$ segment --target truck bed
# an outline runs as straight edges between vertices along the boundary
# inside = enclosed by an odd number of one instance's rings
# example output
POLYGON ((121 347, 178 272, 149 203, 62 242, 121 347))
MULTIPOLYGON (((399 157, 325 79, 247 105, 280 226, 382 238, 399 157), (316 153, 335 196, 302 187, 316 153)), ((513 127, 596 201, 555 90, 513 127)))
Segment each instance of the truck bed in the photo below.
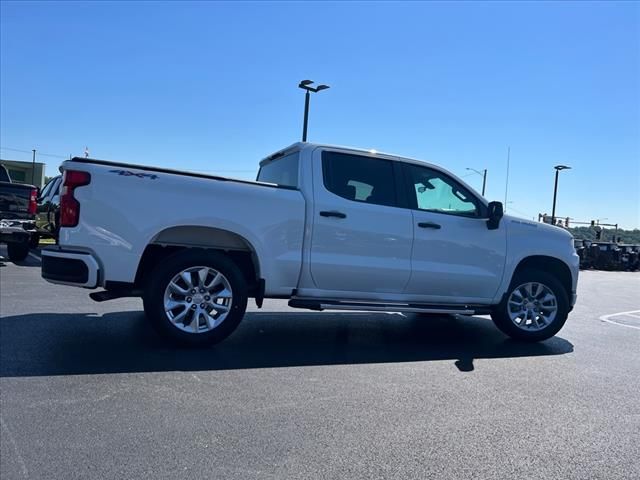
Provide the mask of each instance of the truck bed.
POLYGON ((267 289, 274 287, 273 294, 286 294, 296 288, 301 266, 305 216, 305 200, 300 189, 268 183, 249 181, 162 168, 85 158, 75 158, 63 163, 63 170, 80 170, 90 173, 90 183, 74 190, 74 197, 80 204, 79 225, 60 229, 59 244, 64 248, 75 251, 87 251, 87 245, 101 262, 100 281, 133 283, 140 260, 149 245, 169 246, 181 243, 196 247, 209 247, 213 240, 224 248, 237 248, 239 237, 245 243, 244 248, 260 259, 260 277, 266 280, 267 289), (234 232, 233 239, 221 232, 234 232))
POLYGON ((130 169, 169 174, 216 180, 220 181, 233 182, 269 187, 292 190, 296 190, 296 187, 282 185, 278 185, 267 183, 206 174, 165 168, 121 162, 102 160, 80 157, 74 157, 69 162, 85 163, 113 167, 117 169, 122 169, 122 175, 133 174, 126 169, 130 169))

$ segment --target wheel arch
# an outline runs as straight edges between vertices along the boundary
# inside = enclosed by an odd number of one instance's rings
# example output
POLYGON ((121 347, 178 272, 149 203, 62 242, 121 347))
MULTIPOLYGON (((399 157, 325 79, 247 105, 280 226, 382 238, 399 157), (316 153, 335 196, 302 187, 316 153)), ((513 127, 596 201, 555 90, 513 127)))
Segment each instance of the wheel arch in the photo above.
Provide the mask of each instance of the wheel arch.
POLYGON ((572 277, 571 270, 565 262, 557 258, 544 255, 532 255, 522 259, 517 265, 512 276, 511 283, 522 272, 529 269, 541 270, 553 275, 558 279, 565 290, 568 298, 571 298, 572 292, 572 277))
POLYGON ((229 230, 211 227, 192 225, 168 227, 153 236, 143 251, 136 273, 135 284, 141 286, 145 283, 147 275, 159 261, 179 251, 190 248, 219 251, 231 258, 241 270, 246 279, 250 289, 259 283, 261 273, 259 260, 256 250, 250 241, 238 234, 229 230))

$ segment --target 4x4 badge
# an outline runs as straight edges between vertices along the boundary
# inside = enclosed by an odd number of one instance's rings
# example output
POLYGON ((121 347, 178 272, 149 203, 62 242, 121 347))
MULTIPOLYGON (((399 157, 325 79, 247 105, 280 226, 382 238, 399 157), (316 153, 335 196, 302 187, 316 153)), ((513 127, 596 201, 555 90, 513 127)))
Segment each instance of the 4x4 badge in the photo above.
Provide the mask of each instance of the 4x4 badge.
POLYGON ((111 170, 110 173, 116 173, 122 176, 135 176, 139 178, 143 178, 156 179, 158 178, 158 176, 154 174, 139 173, 126 170, 111 170))

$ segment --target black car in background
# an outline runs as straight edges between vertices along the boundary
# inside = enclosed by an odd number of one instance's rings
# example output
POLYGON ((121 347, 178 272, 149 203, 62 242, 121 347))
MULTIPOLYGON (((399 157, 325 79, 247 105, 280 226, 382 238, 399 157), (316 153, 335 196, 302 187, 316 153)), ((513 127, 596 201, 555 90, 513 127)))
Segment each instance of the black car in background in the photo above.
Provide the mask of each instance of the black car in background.
POLYGON ((37 208, 36 221, 37 233, 34 242, 38 242, 42 238, 51 238, 57 240, 59 231, 60 201, 60 191, 63 177, 59 175, 49 180, 42 190, 37 201, 37 208))
POLYGON ((0 243, 6 243, 9 259, 13 261, 22 261, 27 257, 30 248, 37 237, 35 219, 37 204, 38 190, 36 186, 14 183, 11 179, 5 167, 0 164, 0 243))

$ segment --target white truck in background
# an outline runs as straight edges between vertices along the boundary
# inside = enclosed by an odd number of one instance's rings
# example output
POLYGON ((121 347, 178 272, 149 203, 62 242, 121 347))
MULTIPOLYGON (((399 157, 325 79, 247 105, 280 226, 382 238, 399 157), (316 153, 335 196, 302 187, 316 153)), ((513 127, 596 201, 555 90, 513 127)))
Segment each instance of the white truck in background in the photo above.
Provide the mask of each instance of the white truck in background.
POLYGON ((103 290, 90 294, 97 301, 126 296, 142 296, 147 317, 162 334, 183 344, 213 344, 226 338, 240 323, 250 296, 260 307, 264 298, 287 298, 292 308, 412 312, 428 314, 490 314, 498 328, 513 338, 535 342, 551 337, 561 329, 576 300, 579 260, 570 234, 560 228, 503 215, 502 203, 488 202, 465 183, 441 167, 406 158, 362 150, 298 142, 262 160, 256 182, 78 157, 63 163, 63 186, 61 191, 59 244, 42 250, 42 276, 50 282, 103 290))

